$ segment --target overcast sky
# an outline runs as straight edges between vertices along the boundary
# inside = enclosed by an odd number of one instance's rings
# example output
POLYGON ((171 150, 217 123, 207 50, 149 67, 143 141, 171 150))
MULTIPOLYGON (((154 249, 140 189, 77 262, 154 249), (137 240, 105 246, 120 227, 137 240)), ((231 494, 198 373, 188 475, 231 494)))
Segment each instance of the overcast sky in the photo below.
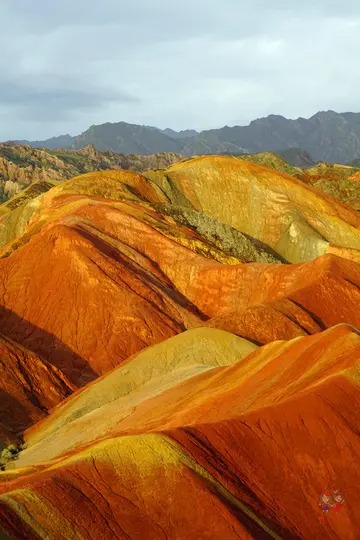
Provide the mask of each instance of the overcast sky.
POLYGON ((227 125, 244 125, 256 118, 273 113, 293 118, 310 116, 319 110, 360 111, 359 91, 360 87, 359 53, 360 49, 360 3, 356 0, 162 0, 0 0, 0 140, 15 139, 41 139, 65 133, 78 134, 94 124, 123 121, 160 127, 205 129, 227 125))

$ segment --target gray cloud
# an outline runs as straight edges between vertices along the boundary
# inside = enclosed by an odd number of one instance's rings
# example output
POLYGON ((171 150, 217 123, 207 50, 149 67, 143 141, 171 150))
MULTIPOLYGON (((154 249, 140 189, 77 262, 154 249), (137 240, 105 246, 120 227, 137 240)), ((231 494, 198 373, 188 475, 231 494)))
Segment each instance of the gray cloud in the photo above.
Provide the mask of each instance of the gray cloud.
POLYGON ((0 139, 15 138, 41 138, 65 132, 78 133, 95 123, 124 120, 130 122, 182 129, 187 127, 206 128, 246 123, 256 117, 276 113, 291 117, 308 116, 320 109, 358 110, 357 88, 360 84, 360 75, 357 71, 357 52, 360 46, 360 6, 356 1, 306 0, 299 2, 292 0, 254 0, 250 3, 239 0, 183 0, 179 2, 138 0, 130 2, 104 0, 100 3, 92 0, 66 0, 56 3, 45 0, 1 0, 0 17, 2 22, 0 68, 0 139))
POLYGON ((29 81, 21 81, 15 78, 7 80, 0 75, 0 108, 11 110, 14 115, 21 114, 23 119, 34 120, 41 120, 47 122, 56 121, 60 119, 70 119, 78 112, 91 111, 107 104, 116 103, 131 103, 139 101, 124 91, 93 86, 82 88, 77 88, 73 80, 56 76, 43 76, 34 77, 29 81))

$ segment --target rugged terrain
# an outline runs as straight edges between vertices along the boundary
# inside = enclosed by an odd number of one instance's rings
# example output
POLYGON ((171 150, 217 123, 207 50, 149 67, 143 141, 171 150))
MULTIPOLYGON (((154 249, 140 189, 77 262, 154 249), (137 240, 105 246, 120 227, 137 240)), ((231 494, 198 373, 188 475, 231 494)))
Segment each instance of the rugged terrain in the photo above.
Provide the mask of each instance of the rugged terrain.
MULTIPOLYGON (((187 159, 180 154, 168 153, 149 155, 140 155, 118 154, 109 151, 101 152, 91 145, 80 150, 48 149, 40 149, 20 145, 0 144, 0 199, 7 204, 0 207, 0 214, 13 209, 30 199, 51 188, 57 183, 91 171, 114 169, 140 171, 163 169, 174 163, 187 159)), ((269 152, 241 155, 237 157, 289 174, 318 189, 334 196, 357 210, 360 206, 359 183, 353 181, 359 171, 355 164, 350 166, 326 163, 315 164, 307 154, 299 149, 290 149, 277 153, 269 152)))
MULTIPOLYGON (((0 439, 3 446, 17 445, 15 459, 10 456, 0 473, 0 527, 13 539, 185 539, 332 538, 357 540, 359 528, 359 434, 360 270, 360 216, 356 209, 314 186, 314 179, 330 170, 319 166, 304 172, 271 154, 254 157, 206 156, 185 159, 161 169, 136 172, 120 170, 95 171, 36 190, 37 182, 0 207, 0 398, 0 439), (339 513, 323 514, 318 504, 322 491, 339 488, 347 501, 339 513)), ((335 175, 357 184, 355 171, 336 166, 335 175)))
POLYGON ((112 152, 101 152, 89 145, 77 151, 73 151, 61 149, 40 149, 17 144, 0 144, 0 193, 4 199, 10 198, 31 183, 60 181, 72 178, 77 175, 95 170, 118 169, 128 170, 129 169, 140 172, 149 169, 163 168, 181 159, 180 155, 165 152, 153 155, 132 155, 116 154, 112 152))
POLYGON ((243 154, 265 152, 281 153, 294 166, 309 167, 313 160, 334 163, 345 163, 360 159, 360 113, 338 113, 331 111, 319 111, 310 118, 287 119, 282 116, 273 114, 253 121, 247 126, 225 126, 219 129, 212 129, 199 132, 192 130, 176 131, 169 129, 162 130, 151 126, 143 126, 122 122, 94 125, 79 135, 72 137, 68 135, 57 137, 42 141, 21 141, 36 147, 56 149, 57 147, 78 149, 91 144, 101 151, 108 150, 124 153, 153 154, 159 152, 173 152, 185 155, 218 154, 243 154))

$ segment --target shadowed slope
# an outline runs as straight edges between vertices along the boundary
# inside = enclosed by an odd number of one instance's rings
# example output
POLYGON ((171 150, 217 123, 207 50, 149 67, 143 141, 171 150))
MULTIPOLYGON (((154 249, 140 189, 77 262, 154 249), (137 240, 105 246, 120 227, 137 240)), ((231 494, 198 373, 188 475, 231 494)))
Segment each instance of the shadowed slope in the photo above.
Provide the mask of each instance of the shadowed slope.
POLYGON ((0 325, 2 325, 3 334, 7 331, 15 338, 23 339, 24 335, 32 335, 32 340, 28 342, 28 349, 2 335, 0 339, 0 392, 2 396, 0 400, 0 439, 6 442, 14 438, 45 415, 47 411, 74 391, 76 386, 70 382, 61 370, 56 367, 57 359, 61 358, 63 362, 76 363, 84 381, 95 379, 96 374, 83 359, 62 343, 59 339, 22 319, 13 312, 0 307, 0 325), (41 348, 48 351, 48 361, 34 353, 31 349, 37 350, 41 348))
POLYGON ((0 388, 0 402, 1 406, 0 411, 0 453, 2 449, 10 444, 18 442, 18 433, 23 431, 39 419, 35 414, 33 418, 29 417, 27 408, 23 407, 21 403, 10 394, 0 388))
MULTIPOLYGON (((125 244, 104 234, 101 229, 91 228, 86 220, 86 208, 81 218, 71 217, 67 223, 57 223, 33 237, 30 242, 7 258, 0 260, 0 268, 3 278, 0 284, 0 297, 4 299, 4 307, 8 310, 14 310, 23 319, 51 334, 61 337, 62 341, 90 364, 96 373, 103 373, 139 349, 184 330, 191 320, 199 318, 199 313, 193 305, 176 290, 172 283, 149 257, 125 244), (18 296, 18 283, 23 283, 23 295, 18 296), (41 266, 37 264, 38 259, 42 261, 41 266)), ((26 346, 48 358, 51 353, 47 344, 32 333, 27 332, 26 325, 13 325, 11 317, 4 316, 2 320, 3 332, 11 338, 15 338, 26 346)), ((76 384, 83 383, 77 362, 59 354, 53 362, 76 384)), ((137 234, 148 232, 155 242, 157 233, 138 220, 137 234)), ((99 209, 106 222, 107 207, 99 209)), ((168 240, 168 249, 174 247, 174 243, 168 240)), ((133 231, 124 229, 125 234, 131 236, 133 231)), ((119 221, 119 228, 124 228, 125 222, 119 221)), ((183 247, 184 254, 194 255, 183 247)))

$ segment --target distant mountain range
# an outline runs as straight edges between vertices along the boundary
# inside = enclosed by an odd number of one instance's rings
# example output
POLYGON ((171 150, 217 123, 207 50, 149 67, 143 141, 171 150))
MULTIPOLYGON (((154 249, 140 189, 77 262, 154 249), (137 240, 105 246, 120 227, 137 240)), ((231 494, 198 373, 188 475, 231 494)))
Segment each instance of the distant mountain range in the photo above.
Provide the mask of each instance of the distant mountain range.
POLYGON ((162 130, 155 127, 130 124, 123 122, 94 125, 78 136, 63 135, 42 141, 15 141, 18 143, 40 148, 54 149, 58 148, 73 149, 80 149, 91 144, 100 151, 148 155, 160 152, 172 152, 190 156, 202 154, 243 154, 270 151, 279 153, 292 164, 298 166, 311 166, 314 162, 347 163, 360 158, 360 113, 337 113, 333 111, 321 111, 308 119, 302 118, 291 120, 278 115, 272 115, 252 121, 248 126, 236 126, 202 131, 188 130, 178 132, 171 129, 162 130))

